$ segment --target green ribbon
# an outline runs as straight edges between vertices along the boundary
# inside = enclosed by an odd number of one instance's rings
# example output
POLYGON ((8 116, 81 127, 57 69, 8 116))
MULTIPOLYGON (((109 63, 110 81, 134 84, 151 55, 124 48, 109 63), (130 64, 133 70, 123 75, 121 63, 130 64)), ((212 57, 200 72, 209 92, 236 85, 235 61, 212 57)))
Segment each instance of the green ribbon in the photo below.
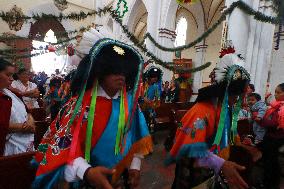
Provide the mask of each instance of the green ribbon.
POLYGON ((234 144, 235 139, 235 135, 236 137, 238 133, 237 129, 238 123, 238 118, 239 114, 242 104, 242 100, 243 100, 242 96, 240 96, 237 103, 236 104, 233 110, 232 122, 231 131, 231 135, 230 140, 231 144, 234 144))
POLYGON ((226 113, 228 110, 228 90, 226 90, 223 102, 222 103, 222 107, 220 116, 218 125, 217 129, 217 133, 215 137, 213 145, 215 145, 219 146, 219 145, 221 141, 222 136, 225 125, 226 113))
POLYGON ((73 123, 75 118, 77 115, 79 109, 82 103, 86 88, 87 84, 87 81, 84 85, 83 89, 80 94, 75 106, 73 113, 68 124, 68 126, 66 132, 67 133, 71 132, 70 131, 70 128, 73 123))
POLYGON ((120 147, 122 136, 124 132, 125 128, 125 123, 126 125, 125 120, 126 122, 125 117, 125 110, 124 99, 128 97, 125 97, 123 91, 123 90, 121 90, 120 101, 120 106, 119 117, 118 128, 116 138, 115 151, 115 155, 118 155, 120 151, 120 147))
POLYGON ((92 132, 94 124, 94 117, 96 105, 97 95, 98 82, 97 80, 95 86, 93 90, 91 102, 89 111, 88 116, 87 128, 86 133, 85 153, 85 158, 87 162, 90 162, 91 143, 92 136, 92 132))

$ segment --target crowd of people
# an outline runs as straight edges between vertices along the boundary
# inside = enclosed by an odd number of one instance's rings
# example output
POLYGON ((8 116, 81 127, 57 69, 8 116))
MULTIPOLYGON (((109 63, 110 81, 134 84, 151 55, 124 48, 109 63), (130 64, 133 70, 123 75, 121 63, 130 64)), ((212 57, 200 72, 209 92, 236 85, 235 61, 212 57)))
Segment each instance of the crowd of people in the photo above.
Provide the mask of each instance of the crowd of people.
MULTIPOLYGON (((100 39, 89 47, 90 53, 85 53, 77 69, 65 75, 61 75, 58 70, 50 78, 43 72, 33 76, 27 68, 16 69, 14 65, 0 58, 0 156, 6 156, 31 151, 36 151, 34 163, 38 168, 32 188, 43 188, 47 185, 51 187, 67 182, 74 186, 92 186, 97 188, 110 189, 125 185, 130 188, 135 188, 139 182, 141 162, 145 155, 153 152, 152 140, 151 135, 153 131, 156 109, 163 103, 174 103, 179 101, 180 83, 176 80, 162 82, 162 70, 155 66, 143 67, 143 59, 138 51, 132 47, 121 42, 109 39, 100 39), (37 149, 33 145, 36 126, 30 110, 35 109, 43 106, 48 113, 51 122, 49 127, 37 149), (139 78, 143 73, 143 83, 139 78), (39 103, 38 99, 42 99, 45 103, 39 103)), ((211 75, 211 85, 200 89, 194 106, 185 114, 177 131, 173 145, 166 160, 167 164, 176 163, 175 177, 172 189, 183 189, 192 188, 206 181, 214 180, 214 187, 248 188, 250 184, 241 177, 240 171, 246 170, 244 166, 230 160, 230 150, 236 146, 245 149, 251 156, 254 162, 263 162, 264 178, 254 187, 272 189, 279 188, 281 173, 281 167, 278 160, 279 155, 284 152, 284 83, 278 85, 275 90, 275 101, 269 102, 256 93, 254 87, 250 82, 250 74, 243 68, 244 62, 234 54, 223 55, 211 75), (238 120, 246 120, 253 124, 253 136, 238 136, 238 120), (205 168, 203 172, 199 167, 205 168), (221 171, 223 176, 218 176, 221 171)), ((91 31, 94 36, 101 36, 95 31, 91 31)))

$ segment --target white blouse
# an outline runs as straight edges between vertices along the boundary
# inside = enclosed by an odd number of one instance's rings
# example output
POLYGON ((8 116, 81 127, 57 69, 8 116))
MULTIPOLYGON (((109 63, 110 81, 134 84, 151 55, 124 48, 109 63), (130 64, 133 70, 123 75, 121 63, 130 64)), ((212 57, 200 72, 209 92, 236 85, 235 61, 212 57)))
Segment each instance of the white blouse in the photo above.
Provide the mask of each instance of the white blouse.
MULTIPOLYGON (((4 156, 12 155, 34 150, 33 144, 34 138, 34 134, 26 133, 9 133, 6 137, 4 156)), ((28 120, 27 119, 27 112, 24 103, 13 93, 9 90, 4 88, 3 92, 12 99, 12 105, 11 110, 10 123, 23 123, 28 120)))
MULTIPOLYGON (((37 85, 35 83, 29 82, 28 81, 28 85, 27 87, 19 80, 14 80, 11 85, 12 87, 17 89, 21 91, 21 92, 25 92, 33 90, 37 88, 37 85)), ((23 99, 25 103, 28 107, 37 108, 39 108, 39 106, 36 98, 27 97, 23 97, 23 99)))

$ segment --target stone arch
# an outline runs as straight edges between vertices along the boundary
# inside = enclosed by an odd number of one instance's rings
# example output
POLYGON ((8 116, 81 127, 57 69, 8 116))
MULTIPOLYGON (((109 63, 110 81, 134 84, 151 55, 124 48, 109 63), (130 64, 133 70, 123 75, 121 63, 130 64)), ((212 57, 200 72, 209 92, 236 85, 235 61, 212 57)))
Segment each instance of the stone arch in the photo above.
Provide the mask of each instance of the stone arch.
POLYGON ((140 15, 141 16, 146 12, 148 13, 145 0, 135 0, 130 6, 129 10, 131 10, 130 14, 128 16, 125 20, 126 25, 128 26, 130 31, 134 33, 135 27, 137 24, 137 17, 138 19, 140 15))
POLYGON ((168 0, 168 5, 166 5, 166 9, 165 7, 166 13, 164 17, 165 18, 161 24, 162 27, 165 28, 170 29, 174 29, 176 25, 176 16, 175 16, 178 9, 178 3, 177 5, 176 0, 170 0, 169 2, 168 0))
POLYGON ((58 40, 59 39, 67 39, 68 37, 68 35, 65 29, 61 23, 57 20, 53 18, 51 18, 45 19, 45 18, 37 21, 31 25, 30 31, 29 35, 31 39, 42 40, 44 39, 46 33, 51 29, 55 34, 58 40), (39 36, 36 34, 40 34, 39 36))
MULTIPOLYGON (((31 16, 34 14, 39 14, 43 13, 46 14, 50 14, 58 16, 61 12, 58 9, 54 4, 55 3, 44 3, 30 8, 26 13, 27 16, 31 16)), ((30 33, 31 26, 37 21, 35 20, 31 20, 33 21, 24 24, 21 30, 17 32, 17 35, 20 36, 27 37, 30 33)), ((72 25, 69 20, 63 20, 60 22, 66 32, 67 31, 71 31, 75 29, 72 25)))

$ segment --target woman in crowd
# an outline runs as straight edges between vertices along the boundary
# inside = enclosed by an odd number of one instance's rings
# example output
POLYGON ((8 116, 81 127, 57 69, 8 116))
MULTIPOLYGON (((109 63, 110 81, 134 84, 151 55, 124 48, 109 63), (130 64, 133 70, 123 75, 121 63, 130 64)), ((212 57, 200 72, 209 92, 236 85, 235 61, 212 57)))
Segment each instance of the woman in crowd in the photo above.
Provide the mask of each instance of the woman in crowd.
MULTIPOLYGON (((132 47, 121 42, 106 38, 96 41, 92 48, 85 49, 85 55, 79 65, 71 85, 73 97, 64 105, 51 125, 38 148, 39 149, 36 155, 36 161, 39 165, 36 179, 34 183, 34 188, 52 188, 62 181, 79 185, 90 185, 95 188, 110 189, 117 185, 128 185, 125 187, 135 188, 138 184, 140 172, 141 158, 145 155, 152 151, 152 147, 151 138, 148 131, 144 116, 137 106, 137 102, 139 91, 137 90, 142 72, 144 62, 140 54, 132 47), (124 182, 119 182, 120 178, 124 182)), ((83 36, 81 43, 88 41, 88 45, 92 45, 96 38, 102 36, 96 30, 92 29, 83 36), (89 39, 91 35, 93 38, 89 39)), ((76 51, 80 53, 80 45, 76 51)))
POLYGON ((170 85, 169 81, 165 81, 165 82, 162 86, 161 101, 163 101, 164 102, 166 98, 167 94, 168 95, 170 88, 169 83, 170 85))
POLYGON ((59 90, 62 83, 62 79, 58 77, 53 77, 50 81, 49 88, 49 92, 48 90, 46 97, 45 95, 45 100, 48 106, 48 108, 47 112, 50 112, 51 120, 53 121, 58 113, 61 107, 61 99, 59 95, 59 90))
POLYGON ((29 71, 23 68, 24 69, 20 69, 17 74, 16 73, 18 79, 13 81, 11 87, 18 90, 19 92, 23 97, 24 102, 26 105, 28 109, 39 108, 38 101, 37 103, 37 99, 39 96, 39 91, 36 84, 29 81, 30 79, 30 75, 29 71))
POLYGON ((33 118, 28 114, 25 106, 23 102, 20 97, 10 91, 8 88, 11 84, 13 80, 12 76, 14 73, 14 66, 10 63, 0 58, 0 121, 1 132, 0 137, 0 155, 11 155, 20 153, 28 151, 33 149, 34 134, 33 133, 35 128, 33 118))
POLYGON ((260 124, 267 129, 266 134, 263 141, 263 157, 265 169, 265 182, 266 188, 273 189, 279 189, 280 181, 280 175, 281 169, 278 158, 280 153, 278 149, 284 145, 284 83, 277 85, 275 92, 275 101, 272 102, 263 119, 260 124))
POLYGON ((177 81, 172 81, 171 80, 170 89, 166 97, 166 98, 165 102, 168 103, 174 103, 179 101, 179 85, 177 81))

